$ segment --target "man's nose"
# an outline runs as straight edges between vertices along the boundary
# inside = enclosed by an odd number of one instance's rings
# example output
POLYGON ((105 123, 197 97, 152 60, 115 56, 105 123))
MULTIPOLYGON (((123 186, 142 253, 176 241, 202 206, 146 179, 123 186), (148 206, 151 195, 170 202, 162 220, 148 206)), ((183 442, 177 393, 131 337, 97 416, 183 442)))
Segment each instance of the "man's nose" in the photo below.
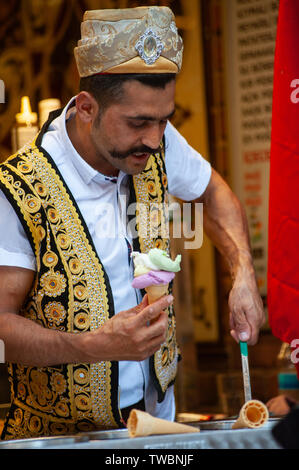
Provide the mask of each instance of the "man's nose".
POLYGON ((164 130, 164 126, 160 126, 159 124, 154 124, 150 126, 149 126, 142 138, 142 144, 153 149, 157 149, 159 146, 163 137, 164 130))

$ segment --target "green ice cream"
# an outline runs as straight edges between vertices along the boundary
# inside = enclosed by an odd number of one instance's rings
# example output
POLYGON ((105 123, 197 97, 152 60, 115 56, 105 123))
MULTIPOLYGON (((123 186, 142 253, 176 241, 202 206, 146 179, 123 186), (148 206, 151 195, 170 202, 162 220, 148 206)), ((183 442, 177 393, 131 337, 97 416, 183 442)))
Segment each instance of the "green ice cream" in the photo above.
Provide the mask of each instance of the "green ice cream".
POLYGON ((154 248, 149 251, 148 256, 149 259, 151 263, 152 263, 156 266, 158 270, 162 270, 172 272, 179 272, 180 270, 181 255, 177 255, 175 259, 176 260, 172 260, 165 251, 162 250, 157 248, 154 248))

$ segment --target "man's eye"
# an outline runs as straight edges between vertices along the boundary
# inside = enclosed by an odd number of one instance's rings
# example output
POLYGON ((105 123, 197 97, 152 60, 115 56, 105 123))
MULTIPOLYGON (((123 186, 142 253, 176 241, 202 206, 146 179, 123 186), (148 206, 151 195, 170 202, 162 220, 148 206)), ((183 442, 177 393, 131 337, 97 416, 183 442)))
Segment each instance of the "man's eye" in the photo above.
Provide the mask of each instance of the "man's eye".
POLYGON ((144 127, 145 123, 143 120, 142 122, 136 121, 130 121, 130 126, 134 128, 140 128, 144 127))

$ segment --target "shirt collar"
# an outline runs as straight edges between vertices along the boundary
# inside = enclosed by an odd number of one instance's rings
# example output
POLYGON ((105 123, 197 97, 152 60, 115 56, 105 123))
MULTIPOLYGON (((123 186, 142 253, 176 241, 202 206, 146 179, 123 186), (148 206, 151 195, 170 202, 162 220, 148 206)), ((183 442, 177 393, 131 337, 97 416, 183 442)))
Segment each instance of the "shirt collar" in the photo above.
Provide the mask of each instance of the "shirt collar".
POLYGON ((65 155, 71 159, 72 163, 86 184, 90 184, 92 180, 97 181, 105 182, 108 184, 113 184, 118 182, 120 185, 123 181, 125 182, 128 175, 120 170, 118 176, 119 177, 113 177, 107 176, 97 171, 82 158, 73 145, 68 135, 66 127, 66 122, 70 117, 72 113, 71 108, 75 106, 75 101, 76 97, 72 97, 63 110, 60 116, 53 121, 49 127, 48 131, 55 130, 59 130, 62 140, 62 142, 66 150, 65 155))

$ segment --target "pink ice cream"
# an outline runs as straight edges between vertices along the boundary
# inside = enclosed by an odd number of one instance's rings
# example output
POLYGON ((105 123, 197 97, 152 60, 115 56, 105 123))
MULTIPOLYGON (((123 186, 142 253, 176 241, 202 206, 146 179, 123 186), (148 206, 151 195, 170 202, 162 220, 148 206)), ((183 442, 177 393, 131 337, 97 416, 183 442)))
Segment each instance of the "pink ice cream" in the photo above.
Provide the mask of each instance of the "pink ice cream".
POLYGON ((133 288, 142 289, 151 285, 156 285, 167 284, 171 282, 174 278, 175 277, 175 273, 174 272, 162 271, 150 271, 146 273, 135 277, 132 283, 133 288))
POLYGON ((174 279, 175 275, 180 269, 181 255, 177 255, 176 259, 172 260, 166 252, 157 248, 153 248, 147 253, 132 252, 132 256, 134 263, 134 279, 132 282, 132 286, 137 289, 145 289, 151 286, 166 286, 174 279))

